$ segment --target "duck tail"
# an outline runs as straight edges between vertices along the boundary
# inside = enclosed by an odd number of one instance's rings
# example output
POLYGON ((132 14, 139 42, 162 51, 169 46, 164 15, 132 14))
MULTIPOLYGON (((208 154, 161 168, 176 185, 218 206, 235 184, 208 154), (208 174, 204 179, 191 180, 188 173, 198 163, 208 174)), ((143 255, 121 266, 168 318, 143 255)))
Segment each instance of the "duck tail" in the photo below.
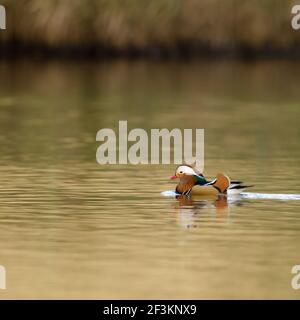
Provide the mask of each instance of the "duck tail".
POLYGON ((248 185, 241 184, 237 185, 234 185, 229 187, 229 190, 238 189, 244 189, 252 187, 254 187, 254 185, 248 185))
POLYGON ((229 187, 230 190, 235 189, 244 189, 249 188, 255 186, 253 185, 246 185, 241 181, 232 181, 229 187))

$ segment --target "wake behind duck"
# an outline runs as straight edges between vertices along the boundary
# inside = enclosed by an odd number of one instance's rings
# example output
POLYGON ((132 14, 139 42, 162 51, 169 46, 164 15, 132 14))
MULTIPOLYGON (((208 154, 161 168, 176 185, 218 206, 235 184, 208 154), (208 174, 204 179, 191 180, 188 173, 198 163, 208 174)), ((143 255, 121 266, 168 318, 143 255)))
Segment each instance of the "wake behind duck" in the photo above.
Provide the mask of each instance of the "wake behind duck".
MULTIPOLYGON (((292 200, 300 200, 300 194, 272 194, 244 192, 241 192, 241 193, 233 195, 227 195, 228 198, 232 198, 232 199, 236 198, 253 199, 277 200, 281 200, 285 201, 292 200)), ((167 197, 175 197, 180 195, 173 190, 168 190, 166 191, 161 192, 161 195, 167 197)), ((204 194, 201 198, 205 198, 204 194)))

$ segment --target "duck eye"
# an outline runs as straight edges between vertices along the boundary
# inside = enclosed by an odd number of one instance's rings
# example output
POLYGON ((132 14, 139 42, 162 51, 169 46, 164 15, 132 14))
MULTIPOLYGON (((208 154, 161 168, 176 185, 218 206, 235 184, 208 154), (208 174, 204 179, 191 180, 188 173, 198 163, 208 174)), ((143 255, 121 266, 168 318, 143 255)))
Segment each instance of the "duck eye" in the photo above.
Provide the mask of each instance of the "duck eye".
POLYGON ((184 172, 180 171, 181 174, 184 172))

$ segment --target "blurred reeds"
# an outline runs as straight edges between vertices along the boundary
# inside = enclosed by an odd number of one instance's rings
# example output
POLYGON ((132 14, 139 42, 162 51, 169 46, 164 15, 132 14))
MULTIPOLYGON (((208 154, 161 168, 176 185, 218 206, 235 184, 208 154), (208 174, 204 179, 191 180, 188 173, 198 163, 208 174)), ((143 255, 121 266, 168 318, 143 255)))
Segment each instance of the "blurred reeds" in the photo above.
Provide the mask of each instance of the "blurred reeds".
POLYGON ((300 55, 300 30, 296 31, 291 28, 291 7, 298 2, 293 0, 151 0, 1 0, 7 11, 7 30, 0 33, 0 52, 11 51, 15 48, 38 48, 50 52, 86 52, 126 54, 148 54, 158 55, 162 54, 203 53, 255 54, 261 52, 279 52, 300 55))

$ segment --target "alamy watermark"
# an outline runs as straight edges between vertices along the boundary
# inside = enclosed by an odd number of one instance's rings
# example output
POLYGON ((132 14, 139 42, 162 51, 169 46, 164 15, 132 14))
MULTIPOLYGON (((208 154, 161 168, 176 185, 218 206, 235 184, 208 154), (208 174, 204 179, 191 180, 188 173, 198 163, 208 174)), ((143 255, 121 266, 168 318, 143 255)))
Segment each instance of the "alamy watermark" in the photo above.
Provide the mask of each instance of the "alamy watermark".
POLYGON ((6 10, 4 6, 2 5, 0 5, 0 30, 5 30, 6 28, 6 10))
POLYGON ((140 128, 136 128, 128 131, 127 121, 119 121, 118 133, 109 128, 105 128, 98 131, 96 137, 96 141, 104 142, 97 148, 96 159, 99 164, 161 164, 180 164, 184 162, 187 164, 195 164, 199 170, 203 171, 204 165, 204 129, 180 129, 176 128, 171 130, 165 128, 161 129, 151 129, 149 133, 145 130, 140 128), (195 143, 193 143, 193 136, 195 139, 195 143))
POLYGON ((300 28, 300 5, 294 5, 292 8, 291 12, 293 16, 292 20, 291 21, 292 28, 295 30, 299 30, 300 28))
POLYGON ((291 273, 296 275, 292 278, 291 285, 293 289, 298 290, 300 289, 300 265, 297 265, 293 266, 291 273))
POLYGON ((5 290, 6 288, 6 270, 4 266, 0 265, 0 290, 5 290))

